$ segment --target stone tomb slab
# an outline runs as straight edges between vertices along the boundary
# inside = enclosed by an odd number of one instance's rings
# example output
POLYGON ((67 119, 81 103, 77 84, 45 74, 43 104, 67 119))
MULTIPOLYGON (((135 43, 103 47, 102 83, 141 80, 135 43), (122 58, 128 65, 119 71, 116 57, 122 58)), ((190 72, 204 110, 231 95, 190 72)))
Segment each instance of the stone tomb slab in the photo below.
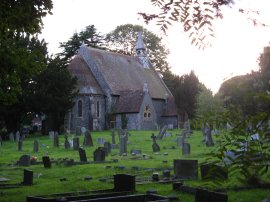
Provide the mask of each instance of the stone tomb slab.
POLYGON ((174 172, 176 177, 182 179, 197 179, 198 177, 198 160, 189 160, 179 159, 175 159, 174 162, 174 172))

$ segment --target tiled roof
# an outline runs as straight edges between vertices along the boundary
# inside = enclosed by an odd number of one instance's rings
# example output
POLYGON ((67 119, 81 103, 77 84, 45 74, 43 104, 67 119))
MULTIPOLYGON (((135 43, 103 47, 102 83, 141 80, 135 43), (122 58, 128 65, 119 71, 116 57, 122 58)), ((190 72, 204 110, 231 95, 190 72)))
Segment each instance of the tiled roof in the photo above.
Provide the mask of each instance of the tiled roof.
POLYGON ((143 91, 122 91, 124 92, 120 92, 120 96, 118 102, 116 106, 116 112, 114 113, 137 113, 140 111, 140 107, 142 103, 144 95, 143 91))
POLYGON ((164 110, 162 116, 177 116, 177 109, 174 98, 173 96, 169 96, 167 99, 167 105, 164 110))

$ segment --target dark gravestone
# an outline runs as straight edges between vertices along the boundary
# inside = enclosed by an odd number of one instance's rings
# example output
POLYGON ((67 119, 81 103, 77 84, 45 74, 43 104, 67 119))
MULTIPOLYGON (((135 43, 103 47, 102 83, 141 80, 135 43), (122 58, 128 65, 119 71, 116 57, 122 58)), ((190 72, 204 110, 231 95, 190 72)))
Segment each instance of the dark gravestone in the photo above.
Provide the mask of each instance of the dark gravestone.
POLYGON ((110 142, 105 142, 104 145, 105 150, 106 154, 106 156, 111 153, 111 146, 110 142))
POLYGON ((25 169, 24 170, 24 175, 22 184, 25 185, 32 185, 33 183, 33 171, 25 169))
POLYGON ((190 155, 190 144, 188 143, 183 143, 182 148, 182 155, 186 156, 184 155, 190 155))
POLYGON ((177 178, 186 179, 197 179, 198 175, 198 160, 174 160, 174 171, 175 175, 177 178))
POLYGON ((44 168, 51 168, 51 162, 49 156, 44 156, 42 157, 44 168))
POLYGON ((69 136, 65 135, 65 139, 64 144, 65 149, 70 149, 70 143, 68 139, 68 137, 69 136))
POLYGON ((153 140, 153 145, 152 146, 153 152, 159 152, 160 151, 160 147, 159 146, 156 142, 156 138, 158 138, 153 134, 152 133, 151 137, 153 140))
POLYGON ((111 129, 112 143, 112 144, 116 144, 115 139, 115 133, 114 129, 111 129))
POLYGON ((215 192, 209 191, 205 189, 197 189, 195 195, 195 202, 228 202, 228 195, 225 193, 215 192))
POLYGON ((80 146, 79 143, 79 137, 75 137, 74 139, 73 137, 73 148, 74 150, 78 150, 80 146))
POLYGON ((214 180, 217 179, 221 179, 223 180, 228 179, 228 173, 227 169, 221 166, 213 164, 202 164, 200 167, 201 173, 201 177, 203 180, 208 179, 214 180))
POLYGON ((19 166, 30 166, 30 161, 31 163, 30 159, 30 155, 22 155, 19 160, 18 163, 19 166))
POLYGON ((79 148, 78 152, 79 150, 80 161, 83 162, 87 162, 87 159, 85 150, 83 148, 79 148))
POLYGON ((162 171, 163 177, 168 178, 170 178, 170 170, 166 169, 162 171))
POLYGON ((91 133, 87 130, 84 135, 84 140, 83 145, 86 146, 93 146, 93 142, 92 138, 91 133))
POLYGON ((163 127, 160 131, 157 137, 158 140, 162 140, 164 135, 165 134, 167 129, 167 125, 163 126, 163 127))
POLYGON ((135 191, 136 184, 135 180, 135 176, 130 175, 126 174, 117 174, 115 175, 114 176, 114 191, 118 192, 127 191, 135 191))
POLYGON ((98 161, 104 161, 105 160, 105 156, 106 156, 104 148, 100 147, 98 147, 94 152, 94 161, 100 162, 98 161))
POLYGON ((22 140, 19 140, 18 143, 18 151, 22 151, 22 142, 23 144, 22 140))
POLYGON ((59 147, 59 137, 57 133, 55 132, 53 140, 54 140, 54 147, 59 147))
POLYGON ((39 149, 39 145, 38 140, 34 140, 34 150, 32 150, 36 153, 37 153, 39 149))

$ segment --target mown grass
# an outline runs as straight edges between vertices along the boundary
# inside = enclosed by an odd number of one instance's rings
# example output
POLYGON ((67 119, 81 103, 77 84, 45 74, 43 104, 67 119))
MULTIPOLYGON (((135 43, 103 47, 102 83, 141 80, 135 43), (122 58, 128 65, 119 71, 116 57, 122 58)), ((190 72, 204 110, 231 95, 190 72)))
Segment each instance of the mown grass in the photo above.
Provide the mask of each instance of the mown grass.
MULTIPOLYGON (((173 134, 171 137, 164 137, 162 141, 158 141, 161 151, 158 153, 152 153, 152 140, 150 137, 153 132, 157 135, 158 131, 128 131, 132 135, 129 136, 128 153, 132 149, 139 149, 147 156, 147 160, 137 159, 129 153, 127 156, 119 156, 119 149, 114 149, 110 155, 106 157, 106 161, 111 161, 118 158, 118 162, 88 164, 71 166, 67 167, 62 164, 53 163, 51 169, 44 169, 43 164, 33 165, 26 167, 34 172, 34 182, 33 186, 24 186, 12 189, 0 189, 0 201, 14 202, 22 201, 26 201, 26 196, 35 195, 43 195, 57 193, 96 190, 113 188, 112 182, 100 182, 98 178, 112 178, 114 174, 121 173, 125 173, 132 174, 138 177, 151 178, 153 171, 146 168, 153 168, 161 170, 165 168, 173 168, 173 159, 198 159, 200 164, 208 158, 207 154, 217 147, 207 147, 202 144, 202 135, 200 131, 195 131, 188 140, 191 145, 191 155, 186 157, 182 156, 181 149, 176 147, 176 134, 181 132, 178 130, 168 131, 173 134), (92 176, 94 178, 88 182, 83 179, 88 176, 92 176), (119 165, 126 166, 124 170, 117 169, 119 165), (138 166, 140 170, 134 170, 133 166, 138 166), (66 181, 61 181, 62 178, 66 178, 66 181), (173 145, 176 149, 172 149, 173 145)), ((29 136, 23 143, 23 150, 19 153, 16 142, 3 141, 3 145, 0 149, 0 177, 12 179, 7 183, 20 183, 23 179, 23 167, 15 165, 21 155, 26 154, 37 157, 38 161, 42 161, 42 156, 49 155, 51 159, 56 160, 60 158, 71 158, 79 163, 79 152, 72 149, 68 150, 64 149, 64 136, 60 134, 60 144, 59 148, 53 147, 53 141, 46 136, 36 136, 29 136), (39 153, 33 153, 33 143, 35 139, 39 139, 39 153)), ((263 189, 253 189, 241 191, 228 191, 229 201, 238 201, 257 202, 270 197, 269 190, 263 189)), ((148 183, 150 184, 138 185, 136 187, 137 192, 143 193, 152 188, 157 190, 160 195, 169 195, 173 194, 179 196, 181 201, 188 202, 194 201, 194 196, 189 194, 172 191, 172 184, 168 184, 148 183)), ((223 188, 240 185, 235 177, 229 176, 229 180, 224 181, 219 185, 212 182, 207 182, 200 180, 186 181, 183 183, 193 186, 208 186, 213 185, 219 188, 223 188)), ((93 153, 96 148, 103 145, 97 144, 97 138, 102 137, 107 141, 111 142, 111 138, 110 131, 105 131, 101 132, 92 132, 94 147, 84 147, 89 162, 93 160, 93 153)), ((80 135, 80 145, 83 141, 83 137, 80 135)), ((116 133, 116 141, 118 144, 118 138, 116 133)), ((159 171, 161 176, 163 171, 159 171)))

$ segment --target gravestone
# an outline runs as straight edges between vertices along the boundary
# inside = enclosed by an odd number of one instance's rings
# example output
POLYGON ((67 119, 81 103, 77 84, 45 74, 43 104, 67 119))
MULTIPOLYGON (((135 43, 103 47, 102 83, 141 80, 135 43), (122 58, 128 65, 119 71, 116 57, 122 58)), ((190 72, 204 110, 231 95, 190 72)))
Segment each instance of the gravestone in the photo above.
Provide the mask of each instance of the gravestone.
POLYGON ((103 138, 98 138, 97 141, 98 144, 104 145, 105 141, 105 139, 103 138))
POLYGON ((156 142, 156 138, 157 138, 154 134, 154 132, 151 136, 151 137, 153 140, 153 145, 152 146, 153 152, 159 152, 160 151, 160 147, 159 146, 156 142))
POLYGON ((76 136, 80 136, 81 134, 81 127, 76 127, 76 136))
POLYGON ((27 155, 22 155, 19 160, 17 164, 20 166, 30 166, 30 155, 26 154, 27 155))
POLYGON ((200 167, 201 173, 201 177, 203 180, 210 179, 210 180, 221 179, 223 180, 228 179, 228 172, 225 168, 218 165, 212 164, 202 164, 200 167))
POLYGON ((59 147, 59 137, 57 133, 55 131, 54 135, 54 139, 53 137, 54 143, 54 147, 59 147))
POLYGON ((228 195, 225 193, 209 191, 205 189, 198 188, 197 190, 196 188, 195 198, 195 202, 228 202, 228 195))
POLYGON ((15 135, 17 143, 18 142, 19 142, 21 138, 20 133, 18 130, 15 135))
POLYGON ((9 140, 13 142, 14 142, 14 135, 12 131, 9 135, 9 140))
POLYGON ((68 137, 66 134, 65 136, 64 139, 65 137, 64 145, 65 149, 70 149, 71 146, 69 140, 68 141, 68 137))
POLYGON ((183 143, 182 148, 182 154, 183 156, 188 155, 190 155, 190 149, 191 151, 190 144, 188 143, 183 143))
POLYGON ((22 142, 23 144, 22 140, 19 140, 18 143, 18 151, 22 151, 22 142))
POLYGON ((105 142, 104 145, 105 150, 106 154, 106 156, 111 153, 111 146, 110 142, 105 142))
POLYGON ((105 152, 104 148, 100 147, 98 147, 94 152, 94 161, 97 162, 104 161, 105 159, 105 152))
POLYGON ((49 138, 52 139, 54 138, 54 131, 49 131, 49 138))
POLYGON ((33 183, 33 171, 26 169, 24 169, 24 175, 22 184, 25 185, 32 185, 33 183))
POLYGON ((49 156, 44 156, 42 157, 44 168, 51 168, 51 162, 49 156))
POLYGON ((125 131, 121 129, 118 131, 120 132, 119 136, 120 140, 119 142, 120 144, 120 148, 119 148, 120 150, 119 155, 123 155, 125 153, 126 155, 127 151, 127 146, 128 136, 127 131, 125 131))
POLYGON ((81 148, 79 148, 79 151, 78 149, 79 153, 80 161, 83 162, 87 162, 87 159, 85 149, 81 148))
POLYGON ((112 143, 112 144, 116 144, 115 139, 115 130, 113 129, 111 129, 112 143))
POLYGON ((214 146, 214 143, 212 138, 211 129, 208 123, 207 122, 203 129, 203 133, 206 146, 214 146))
POLYGON ((180 147, 182 147, 185 142, 185 136, 179 136, 178 138, 177 136, 176 143, 177 141, 177 146, 180 147))
POLYGON ((75 137, 74 139, 73 137, 73 148, 74 150, 78 150, 80 146, 79 141, 79 137, 75 137))
POLYGON ((180 159, 178 160, 174 160, 174 172, 176 177, 182 179, 197 179, 198 175, 198 160, 185 160, 180 159))
POLYGON ((84 134, 84 140, 83 145, 86 146, 93 146, 93 142, 92 137, 90 131, 87 130, 84 134))
POLYGON ((38 140, 34 140, 34 152, 37 153, 39 149, 39 145, 38 140))
POLYGON ((163 126, 159 133, 157 137, 158 140, 162 140, 164 135, 165 134, 167 129, 167 125, 163 126))
POLYGON ((114 175, 114 191, 119 192, 124 192, 135 191, 136 189, 136 185, 135 176, 126 174, 118 174, 114 175))
POLYGON ((83 134, 83 136, 86 132, 87 131, 85 127, 81 127, 81 134, 83 134))

